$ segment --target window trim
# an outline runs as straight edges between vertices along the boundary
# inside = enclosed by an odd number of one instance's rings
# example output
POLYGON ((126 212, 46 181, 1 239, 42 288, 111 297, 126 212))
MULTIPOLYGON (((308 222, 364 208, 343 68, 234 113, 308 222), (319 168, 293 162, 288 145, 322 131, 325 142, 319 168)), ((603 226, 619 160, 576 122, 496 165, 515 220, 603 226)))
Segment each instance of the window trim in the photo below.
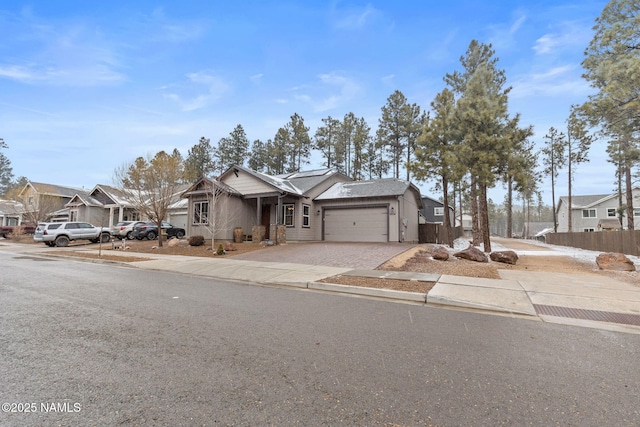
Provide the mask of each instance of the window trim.
POLYGON ((595 229, 593 228, 583 228, 583 232, 595 232, 595 229))
POLYGON ((282 220, 284 225, 289 228, 295 227, 295 204, 293 203, 287 203, 282 205, 282 220), (287 219, 291 219, 291 224, 287 224, 287 219), (290 214, 287 214, 289 207, 290 209, 290 214))
POLYGON ((434 216, 444 216, 444 207, 434 207, 434 216), (440 213, 437 212, 439 211, 440 213))
POLYGON ((302 215, 302 227, 305 228, 310 228, 311 226, 311 219, 310 221, 311 215, 311 206, 307 204, 303 204, 302 215))
POLYGON ((203 200, 201 201, 195 201, 193 205, 193 212, 192 225, 210 225, 208 220, 210 212, 210 204, 208 200, 203 200), (206 210, 205 215, 203 221, 203 207, 206 203, 206 210))
POLYGON ((640 208, 634 208, 633 212, 634 216, 634 218, 636 217, 640 217, 640 208))
POLYGON ((617 214, 615 208, 607 208, 607 217, 610 218, 615 218, 617 214))
POLYGON ((597 218, 597 213, 596 209, 583 209, 582 212, 582 218, 597 218), (593 212, 593 216, 590 215, 591 212, 593 212), (587 215, 585 215, 585 213, 586 211, 587 215))

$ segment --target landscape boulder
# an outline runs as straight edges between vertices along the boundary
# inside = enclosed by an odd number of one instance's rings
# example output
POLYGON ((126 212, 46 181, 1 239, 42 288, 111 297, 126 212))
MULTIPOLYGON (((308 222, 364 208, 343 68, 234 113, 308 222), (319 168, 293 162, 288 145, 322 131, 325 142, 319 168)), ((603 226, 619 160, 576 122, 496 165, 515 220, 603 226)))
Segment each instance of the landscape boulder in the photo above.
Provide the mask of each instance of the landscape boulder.
POLYGON ((597 256, 596 262, 600 270, 626 271, 636 271, 635 265, 633 263, 627 256, 621 253, 602 253, 597 256))
POLYGON ((431 255, 434 260, 438 260, 445 261, 449 259, 449 252, 447 248, 443 246, 437 246, 432 249, 432 251, 431 255))
POLYGON ((187 246, 188 245, 188 241, 186 240, 174 238, 168 240, 167 245, 169 247, 187 246))
POLYGON ((473 246, 469 246, 467 249, 454 253, 454 256, 458 258, 465 259, 478 262, 488 263, 488 258, 485 253, 473 246))
POLYGON ((491 253, 490 258, 492 261, 509 264, 514 265, 518 262, 518 256, 515 252, 510 250, 504 251, 496 251, 491 253))

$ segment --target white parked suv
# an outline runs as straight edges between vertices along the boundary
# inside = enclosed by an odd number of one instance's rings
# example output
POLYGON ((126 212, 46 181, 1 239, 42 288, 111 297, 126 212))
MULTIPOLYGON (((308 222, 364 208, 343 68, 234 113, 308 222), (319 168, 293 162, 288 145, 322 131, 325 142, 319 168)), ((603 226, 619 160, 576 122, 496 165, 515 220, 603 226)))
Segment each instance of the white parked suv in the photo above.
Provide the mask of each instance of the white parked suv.
POLYGON ((111 238, 111 232, 106 228, 96 227, 88 223, 80 222, 61 222, 59 223, 40 223, 34 233, 34 240, 37 242, 42 242, 50 246, 64 247, 69 245, 70 241, 81 240, 88 240, 97 244, 100 240, 104 243, 109 242, 111 238))

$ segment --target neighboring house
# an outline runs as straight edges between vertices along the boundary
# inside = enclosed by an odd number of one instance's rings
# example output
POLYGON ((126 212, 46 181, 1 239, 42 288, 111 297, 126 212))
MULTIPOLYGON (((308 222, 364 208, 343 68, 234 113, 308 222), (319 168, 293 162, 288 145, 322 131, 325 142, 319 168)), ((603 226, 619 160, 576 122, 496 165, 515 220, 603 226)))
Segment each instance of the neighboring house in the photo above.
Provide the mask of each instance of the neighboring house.
POLYGON ((77 188, 34 182, 28 182, 19 194, 19 197, 25 208, 25 221, 35 222, 50 221, 53 219, 59 221, 69 221, 69 213, 65 205, 72 200, 75 195, 79 193, 86 194, 84 190, 77 188))
MULTIPOLYGON (((140 221, 146 219, 131 201, 131 197, 127 197, 126 190, 106 185, 96 185, 90 192, 77 192, 70 202, 64 206, 69 209, 69 215, 72 221, 83 221, 96 225, 112 227, 123 221, 140 221)), ((181 186, 173 197, 172 203, 169 207, 165 220, 173 225, 184 228, 186 224, 187 210, 187 202, 182 199, 182 193, 187 186, 181 186)))
MULTIPOLYGON (((426 196, 422 196, 422 203, 424 207, 420 211, 425 220, 426 223, 440 224, 444 224, 444 203, 434 199, 426 196)), ((455 224, 454 210, 453 207, 449 206, 450 216, 450 223, 453 227, 455 224)))
POLYGON ((267 239, 274 239, 276 225, 284 225, 286 229, 286 239, 293 241, 418 241, 418 212, 422 207, 419 190, 409 182, 393 179, 354 182, 348 177, 331 169, 324 169, 273 176, 257 172, 241 166, 232 166, 215 181, 203 177, 183 194, 189 201, 189 220, 187 227, 187 235, 200 234, 210 239, 212 233, 218 239, 232 239, 234 228, 242 228, 245 234, 251 234, 254 225, 264 225, 267 239), (210 224, 209 218, 211 211, 216 212, 216 225, 210 224), (219 195, 214 199, 212 195, 214 185, 219 195))
POLYGON ((0 200, 0 226, 14 226, 21 225, 23 221, 23 217, 25 213, 25 209, 23 204, 19 202, 11 200, 0 200))
MULTIPOLYGON (((572 232, 591 232, 603 230, 601 220, 618 219, 618 209, 620 206, 617 193, 605 195, 594 195, 572 196, 572 232)), ((557 232, 568 232, 568 197, 561 197, 556 209, 558 225, 557 232)), ((633 193, 634 205, 639 205, 634 211, 634 219, 640 219, 640 188, 633 188, 633 193)), ((626 229, 626 221, 624 219, 621 225, 623 229, 626 229)), ((606 229, 611 229, 611 224, 606 223, 606 229)))

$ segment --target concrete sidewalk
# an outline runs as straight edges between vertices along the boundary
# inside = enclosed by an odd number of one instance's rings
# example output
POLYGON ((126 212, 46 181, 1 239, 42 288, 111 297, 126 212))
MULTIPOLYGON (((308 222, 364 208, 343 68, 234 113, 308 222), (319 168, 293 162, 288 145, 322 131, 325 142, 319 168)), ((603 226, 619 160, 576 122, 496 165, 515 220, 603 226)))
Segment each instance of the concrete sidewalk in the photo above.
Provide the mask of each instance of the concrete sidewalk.
MULTIPOLYGON (((501 279, 488 279, 457 276, 375 270, 362 270, 291 263, 268 262, 150 254, 136 254, 150 260, 126 263, 137 268, 180 273, 226 280, 242 281, 266 285, 289 286, 327 292, 334 292, 459 309, 478 310, 499 314, 522 317, 554 323, 568 324, 635 333, 640 333, 640 287, 599 275, 550 273, 514 270, 500 270, 501 279), (340 275, 435 282, 435 286, 426 294, 323 283, 318 281, 340 275)), ((55 252, 41 247, 41 250, 27 252, 55 257, 55 252)), ((107 251, 110 256, 132 256, 130 252, 107 251)))
POLYGON ((489 279, 458 276, 376 270, 361 270, 290 263, 266 262, 159 255, 149 255, 153 260, 129 263, 138 268, 175 272, 228 280, 236 280, 268 285, 287 286, 330 292, 335 292, 445 307, 476 310, 499 314, 537 319, 547 322, 577 325, 629 332, 640 333, 640 287, 599 275, 549 273, 512 270, 500 270, 501 279, 489 279), (435 286, 426 294, 331 284, 318 281, 339 275, 436 282, 435 286))

